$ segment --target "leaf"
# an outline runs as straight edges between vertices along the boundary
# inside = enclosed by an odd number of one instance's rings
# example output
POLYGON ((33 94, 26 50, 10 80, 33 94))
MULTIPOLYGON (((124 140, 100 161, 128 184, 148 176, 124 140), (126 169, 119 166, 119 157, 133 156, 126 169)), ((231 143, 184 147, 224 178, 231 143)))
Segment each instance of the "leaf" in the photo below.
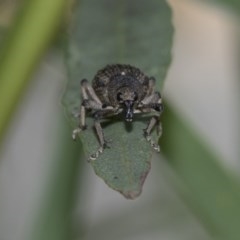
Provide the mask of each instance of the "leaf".
POLYGON ((11 116, 20 99, 22 93, 28 83, 30 75, 45 51, 44 50, 48 47, 61 20, 61 17, 65 8, 65 0, 54 0, 50 1, 46 0, 26 0, 22 7, 22 10, 16 19, 14 26, 8 31, 8 36, 4 37, 4 45, 1 50, 0 61, 0 140, 2 138, 8 124, 9 124, 11 116))
MULTIPOLYGON (((162 85, 171 59, 171 50, 173 31, 171 20, 171 12, 165 1, 153 0, 148 1, 140 0, 127 1, 125 0, 118 1, 108 0, 96 0, 86 1, 80 1, 73 17, 72 27, 69 36, 66 57, 69 75, 69 80, 63 100, 68 115, 73 122, 74 128, 78 124, 76 119, 74 119, 73 114, 79 111, 80 101, 80 88, 79 84, 81 79, 85 78, 92 80, 97 71, 109 64, 119 63, 130 64, 139 68, 148 75, 156 77, 158 90, 162 85)), ((150 146, 143 137, 143 131, 149 118, 140 118, 134 121, 132 125, 125 125, 120 115, 104 125, 104 131, 106 138, 112 140, 111 147, 105 150, 96 161, 91 163, 97 175, 101 177, 110 187, 120 192, 127 198, 133 199, 141 193, 143 183, 150 169, 150 160, 152 156, 152 150, 150 146)), ((94 131, 92 118, 88 117, 87 120, 88 129, 81 133, 81 137, 86 155, 88 156, 96 151, 99 147, 99 143, 94 131)))
POLYGON ((240 214, 240 191, 239 184, 219 163, 218 159, 199 138, 176 114, 168 105, 163 115, 164 134, 161 140, 162 151, 167 158, 170 165, 181 178, 187 190, 187 196, 185 196, 191 203, 189 206, 193 207, 194 212, 198 214, 203 222, 217 239, 239 240, 240 236, 239 232, 240 214))
MULTIPOLYGON (((73 220, 72 214, 76 198, 79 179, 79 173, 83 171, 83 165, 79 160, 80 153, 79 152, 81 145, 77 143, 73 144, 71 140, 68 136, 69 132, 69 127, 67 122, 62 113, 56 115, 56 117, 54 125, 57 126, 58 132, 55 131, 56 141, 52 144, 49 145, 52 153, 49 157, 49 173, 47 177, 46 185, 43 189, 43 196, 40 202, 40 206, 37 206, 36 216, 30 229, 31 230, 27 239, 32 240, 68 240, 73 238, 72 228, 73 220)), ((79 223, 78 227, 80 227, 79 223)))
POLYGON ((0 51, 1 53, 2 44, 4 37, 5 29, 4 28, 0 26, 0 51))
POLYGON ((231 10, 236 11, 236 10, 239 12, 237 12, 239 15, 240 8, 240 4, 239 0, 219 0, 221 1, 214 0, 213 2, 217 4, 224 4, 230 7, 231 10))

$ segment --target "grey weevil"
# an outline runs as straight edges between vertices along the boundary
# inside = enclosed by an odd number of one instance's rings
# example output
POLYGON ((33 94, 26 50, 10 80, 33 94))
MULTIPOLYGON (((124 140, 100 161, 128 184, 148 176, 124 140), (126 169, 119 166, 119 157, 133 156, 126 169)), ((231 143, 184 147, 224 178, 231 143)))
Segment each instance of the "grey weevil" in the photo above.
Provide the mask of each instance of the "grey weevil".
POLYGON ((160 92, 155 91, 155 81, 154 77, 148 77, 139 69, 130 65, 120 64, 116 64, 112 65, 108 65, 104 68, 98 71, 93 80, 91 85, 85 78, 81 82, 81 90, 82 102, 80 107, 79 122, 78 128, 74 129, 71 137, 76 140, 77 135, 82 131, 86 129, 86 114, 90 113, 94 120, 95 129, 100 142, 100 146, 97 151, 90 156, 88 160, 96 160, 108 145, 104 137, 103 130, 101 126, 100 120, 106 118, 123 113, 125 121, 129 122, 133 121, 134 114, 141 113, 148 113, 150 112, 155 113, 151 117, 146 129, 143 129, 143 135, 150 144, 153 149, 158 152, 160 151, 160 146, 151 139, 151 132, 154 127, 158 127, 158 135, 161 136, 162 130, 160 122, 160 116, 163 111, 163 106, 160 92))

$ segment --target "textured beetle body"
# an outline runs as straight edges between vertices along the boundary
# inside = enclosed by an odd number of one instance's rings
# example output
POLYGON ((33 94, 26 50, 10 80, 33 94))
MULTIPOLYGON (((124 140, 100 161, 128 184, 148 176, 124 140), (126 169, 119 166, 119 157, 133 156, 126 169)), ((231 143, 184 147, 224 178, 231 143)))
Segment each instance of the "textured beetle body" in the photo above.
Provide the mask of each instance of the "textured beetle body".
POLYGON ((124 112, 124 118, 126 122, 132 122, 135 114, 152 112, 153 114, 147 126, 144 130, 144 136, 151 145, 153 149, 159 152, 160 150, 159 145, 153 141, 150 135, 152 130, 156 127, 159 138, 161 135, 161 126, 159 121, 160 115, 163 110, 163 106, 161 96, 159 92, 155 90, 155 78, 147 76, 137 68, 129 65, 116 64, 114 65, 108 65, 104 68, 98 71, 93 80, 91 85, 85 78, 81 82, 81 91, 82 101, 80 111, 79 127, 73 131, 72 137, 75 141, 77 135, 82 131, 86 129, 86 114, 90 114, 94 119, 94 124, 98 138, 99 138, 100 146, 96 152, 90 156, 89 160, 95 160, 103 152, 105 147, 108 147, 107 141, 105 140, 100 120, 124 112))
POLYGON ((97 73, 93 80, 92 86, 96 94, 103 103, 109 105, 116 107, 120 105, 117 99, 117 92, 121 91, 126 94, 130 94, 124 98, 132 98, 131 93, 136 91, 138 94, 138 102, 144 99, 148 92, 149 78, 142 73, 138 68, 133 67, 129 65, 122 65, 119 64, 115 65, 109 65, 97 73))

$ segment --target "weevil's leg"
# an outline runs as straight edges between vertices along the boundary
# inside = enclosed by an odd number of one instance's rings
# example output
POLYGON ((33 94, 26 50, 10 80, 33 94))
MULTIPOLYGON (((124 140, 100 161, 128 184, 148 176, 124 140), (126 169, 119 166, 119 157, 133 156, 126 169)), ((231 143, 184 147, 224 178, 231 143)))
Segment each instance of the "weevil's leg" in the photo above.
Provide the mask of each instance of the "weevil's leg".
POLYGON ((101 147, 104 147, 106 143, 105 142, 104 136, 103 134, 103 130, 102 128, 99 120, 96 120, 94 124, 97 134, 97 135, 99 138, 100 143, 101 147))
POLYGON ((151 95, 146 97, 142 102, 141 108, 140 108, 142 112, 155 112, 157 116, 153 116, 150 120, 148 124, 146 129, 144 129, 144 135, 147 141, 150 142, 150 143, 154 150, 158 151, 159 153, 160 149, 160 148, 158 144, 154 142, 151 136, 151 132, 155 126, 158 127, 157 132, 158 130, 158 135, 160 138, 162 130, 161 129, 160 120, 159 122, 161 112, 163 111, 163 107, 160 93, 159 92, 155 92, 151 95))
POLYGON ((154 77, 150 77, 149 80, 149 85, 148 90, 149 88, 147 95, 147 96, 152 95, 153 92, 155 87, 155 83, 156 81, 154 77))
POLYGON ((100 105, 102 105, 102 103, 98 97, 97 96, 94 90, 90 84, 86 79, 83 79, 81 82, 81 86, 83 99, 88 99, 90 98, 100 105))
POLYGON ((100 146, 96 152, 89 157, 89 161, 93 161, 97 159, 102 152, 103 154, 104 149, 107 147, 108 147, 107 141, 105 140, 103 130, 100 123, 100 119, 108 115, 113 114, 114 114, 114 109, 112 108, 108 109, 106 109, 98 111, 94 114, 95 121, 94 124, 96 131, 98 137, 100 142, 100 146))
POLYGON ((77 137, 82 130, 79 126, 78 128, 75 128, 72 132, 72 138, 75 142, 77 138, 77 137))
POLYGON ((99 99, 95 93, 92 87, 86 79, 83 79, 81 82, 81 89, 82 101, 80 113, 81 117, 80 118, 80 122, 79 127, 85 127, 85 121, 86 109, 101 109, 102 105, 101 101, 99 99))
POLYGON ((155 143, 151 136, 151 132, 154 127, 159 124, 159 120, 157 116, 155 116, 151 118, 146 129, 144 129, 144 136, 148 142, 149 142, 151 146, 155 151, 160 152, 160 145, 159 147, 158 143, 155 143))
POLYGON ((150 107, 151 109, 151 104, 155 104, 159 103, 158 104, 162 103, 162 101, 160 93, 156 91, 157 92, 155 92, 150 95, 145 97, 141 102, 145 108, 150 107))
POLYGON ((86 110, 85 106, 81 105, 80 110, 80 123, 79 121, 80 126, 82 129, 86 129, 86 110))
POLYGON ((79 124, 77 128, 73 130, 72 134, 72 138, 75 142, 77 138, 77 137, 81 131, 85 130, 86 129, 86 125, 85 121, 86 117, 86 111, 84 106, 82 105, 81 104, 80 111, 79 120, 79 124))
POLYGON ((81 131, 86 129, 86 120, 85 122, 86 116, 86 109, 90 109, 97 110, 102 108, 102 104, 101 102, 96 95, 93 89, 89 83, 86 79, 83 79, 81 82, 81 89, 82 103, 80 109, 79 121, 79 125, 78 128, 74 129, 72 133, 72 139, 75 141, 78 135, 81 131))
POLYGON ((93 161, 97 159, 101 153, 103 153, 105 146, 106 145, 104 137, 102 128, 100 123, 99 120, 95 120, 95 123, 94 123, 97 134, 98 137, 100 142, 100 146, 95 153, 90 155, 89 160, 89 161, 93 161))
POLYGON ((79 124, 77 128, 73 130, 72 134, 72 138, 75 142, 77 138, 77 137, 81 131, 85 130, 87 128, 86 125, 85 121, 86 117, 86 112, 85 107, 81 105, 79 119, 79 124))

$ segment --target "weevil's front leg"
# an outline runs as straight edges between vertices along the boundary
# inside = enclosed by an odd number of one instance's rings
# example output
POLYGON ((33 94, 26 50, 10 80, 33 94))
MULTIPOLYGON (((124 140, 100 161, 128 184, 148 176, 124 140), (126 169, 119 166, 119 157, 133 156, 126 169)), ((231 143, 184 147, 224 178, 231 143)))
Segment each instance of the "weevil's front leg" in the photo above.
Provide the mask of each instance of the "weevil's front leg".
POLYGON ((140 107, 141 111, 144 112, 155 112, 156 115, 151 118, 148 124, 146 129, 144 129, 144 135, 146 139, 150 144, 154 150, 158 152, 160 151, 160 146, 157 144, 159 143, 155 143, 151 136, 151 133, 154 128, 154 127, 158 127, 157 131, 159 139, 161 137, 162 133, 162 129, 160 121, 160 117, 161 113, 163 110, 163 106, 160 94, 159 92, 156 92, 151 95, 146 97, 142 102, 142 104, 140 107))
POLYGON ((144 129, 144 136, 148 142, 149 142, 151 146, 155 151, 160 152, 160 147, 158 143, 155 143, 151 136, 151 132, 154 127, 157 126, 158 128, 158 138, 160 138, 162 134, 162 130, 161 123, 159 121, 159 117, 157 116, 155 116, 151 118, 146 129, 144 129))
POLYGON ((72 133, 72 139, 75 141, 80 132, 86 129, 86 109, 90 109, 97 110, 102 109, 102 104, 101 102, 95 93, 92 87, 86 79, 83 79, 81 82, 81 91, 82 101, 80 109, 79 121, 79 125, 78 128, 74 129, 72 133))
POLYGON ((100 105, 101 107, 102 103, 96 94, 90 83, 85 79, 84 78, 81 82, 81 89, 83 100, 86 99, 91 99, 99 105, 100 105))

